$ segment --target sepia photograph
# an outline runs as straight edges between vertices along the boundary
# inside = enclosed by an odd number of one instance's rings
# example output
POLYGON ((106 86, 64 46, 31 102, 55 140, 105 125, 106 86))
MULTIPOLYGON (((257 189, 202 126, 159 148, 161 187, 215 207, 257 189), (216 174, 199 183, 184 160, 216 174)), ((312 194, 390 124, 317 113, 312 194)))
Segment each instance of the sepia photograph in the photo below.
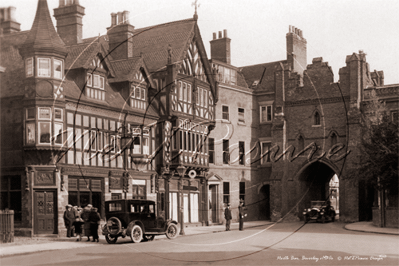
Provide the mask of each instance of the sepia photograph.
POLYGON ((399 69, 398 0, 246 0, 1 0, 0 9, 0 265, 350 265, 399 265, 399 69))

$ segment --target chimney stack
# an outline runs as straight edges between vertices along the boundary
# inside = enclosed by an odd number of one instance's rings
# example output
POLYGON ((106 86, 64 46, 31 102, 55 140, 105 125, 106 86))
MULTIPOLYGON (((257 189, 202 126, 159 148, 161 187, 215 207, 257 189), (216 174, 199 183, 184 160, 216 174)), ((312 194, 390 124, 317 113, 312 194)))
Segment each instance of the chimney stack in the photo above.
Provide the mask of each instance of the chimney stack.
POLYGON ((59 35, 62 39, 66 45, 71 45, 83 42, 82 41, 83 29, 82 19, 85 14, 84 12, 85 8, 79 5, 79 0, 59 0, 59 7, 54 10, 54 16, 57 22, 57 31, 59 35))
POLYGON ((111 53, 111 57, 116 60, 121 59, 125 59, 133 56, 133 36, 134 26, 130 25, 129 19, 130 13, 129 11, 122 11, 124 12, 111 13, 111 27, 107 28, 109 40, 109 49, 111 53))
POLYGON ((293 72, 297 72, 298 74, 302 75, 307 66, 307 42, 303 35, 302 30, 290 25, 289 27, 289 31, 286 35, 287 60, 293 72))
POLYGON ((10 7, 4 8, 0 8, 0 28, 2 29, 3 33, 3 34, 7 34, 20 31, 20 26, 21 24, 17 22, 15 16, 16 8, 11 6, 10 7))
POLYGON ((213 40, 210 41, 211 54, 211 58, 212 60, 216 60, 229 64, 231 64, 231 60, 230 47, 231 39, 227 37, 227 31, 225 28, 223 31, 223 36, 221 31, 218 32, 218 37, 216 40, 216 33, 213 33, 213 40))

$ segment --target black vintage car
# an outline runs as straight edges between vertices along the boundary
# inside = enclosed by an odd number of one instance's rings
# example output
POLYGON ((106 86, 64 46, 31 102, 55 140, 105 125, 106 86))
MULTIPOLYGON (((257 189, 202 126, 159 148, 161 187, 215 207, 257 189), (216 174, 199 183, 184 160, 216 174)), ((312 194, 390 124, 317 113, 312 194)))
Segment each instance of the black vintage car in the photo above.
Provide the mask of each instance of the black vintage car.
POLYGON ((178 234, 178 223, 173 220, 166 220, 161 217, 156 217, 155 210, 155 202, 148 200, 113 200, 105 202, 105 214, 107 222, 102 229, 102 234, 105 235, 106 240, 109 244, 113 244, 117 242, 118 237, 123 237, 130 236, 131 240, 135 243, 143 241, 150 241, 154 239, 156 235, 161 235, 165 234, 169 239, 174 239, 178 234))
POLYGON ((334 209, 330 204, 328 201, 311 201, 311 207, 307 209, 304 209, 303 214, 305 222, 306 223, 310 221, 311 220, 316 220, 318 223, 319 221, 323 223, 327 221, 331 221, 334 222, 335 220, 336 213, 334 209))

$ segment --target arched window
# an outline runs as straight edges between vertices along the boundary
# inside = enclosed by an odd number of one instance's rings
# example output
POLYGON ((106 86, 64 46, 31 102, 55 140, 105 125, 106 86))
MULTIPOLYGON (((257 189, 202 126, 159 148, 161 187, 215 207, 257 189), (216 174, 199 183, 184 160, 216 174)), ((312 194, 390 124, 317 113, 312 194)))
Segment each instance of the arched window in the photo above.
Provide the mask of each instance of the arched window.
POLYGON ((314 114, 314 125, 320 125, 320 115, 318 111, 317 110, 314 114))
POLYGON ((335 145, 336 143, 337 145, 337 135, 334 133, 332 133, 331 136, 331 147, 335 145))
POLYGON ((301 136, 299 136, 297 140, 298 142, 298 152, 302 151, 303 149, 304 151, 304 138, 301 136))

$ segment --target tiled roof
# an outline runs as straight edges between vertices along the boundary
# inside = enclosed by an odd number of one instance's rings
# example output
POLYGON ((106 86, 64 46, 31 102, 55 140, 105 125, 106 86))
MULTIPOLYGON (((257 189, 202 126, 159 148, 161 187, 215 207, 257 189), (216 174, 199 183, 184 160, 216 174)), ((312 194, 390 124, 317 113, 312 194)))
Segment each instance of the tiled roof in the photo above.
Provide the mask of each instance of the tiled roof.
POLYGON ((1 80, 0 93, 1 97, 5 97, 20 96, 24 95, 24 88, 23 84, 25 76, 24 75, 24 64, 21 56, 19 53, 18 47, 25 41, 27 36, 29 32, 26 31, 10 34, 5 35, 0 38, 1 66, 5 67, 6 71, 1 74, 1 80))
POLYGON ((52 22, 47 4, 47 0, 39 0, 36 15, 31 29, 28 36, 25 41, 23 45, 27 49, 37 51, 58 52, 62 54, 66 54, 66 48, 64 43, 57 33, 52 22))
POLYGON ((185 20, 177 21, 134 30, 133 42, 133 54, 136 55, 143 53, 143 57, 150 72, 157 71, 167 65, 168 55, 168 47, 170 44, 172 51, 172 63, 177 62, 182 59, 183 52, 188 48, 186 47, 190 37, 193 37, 195 21, 194 19, 187 19, 185 20))
POLYGON ((138 56, 127 59, 128 60, 123 60, 111 61, 111 65, 112 65, 116 75, 116 79, 121 80, 131 80, 134 78, 133 76, 136 70, 140 67, 143 62, 143 61, 142 57, 138 56))
POLYGON ((287 62, 286 60, 281 60, 283 61, 279 61, 267 63, 241 67, 241 72, 244 76, 248 87, 252 88, 257 91, 264 91, 273 92, 275 91, 274 84, 274 74, 276 70, 280 67, 280 63, 286 66, 287 62))

